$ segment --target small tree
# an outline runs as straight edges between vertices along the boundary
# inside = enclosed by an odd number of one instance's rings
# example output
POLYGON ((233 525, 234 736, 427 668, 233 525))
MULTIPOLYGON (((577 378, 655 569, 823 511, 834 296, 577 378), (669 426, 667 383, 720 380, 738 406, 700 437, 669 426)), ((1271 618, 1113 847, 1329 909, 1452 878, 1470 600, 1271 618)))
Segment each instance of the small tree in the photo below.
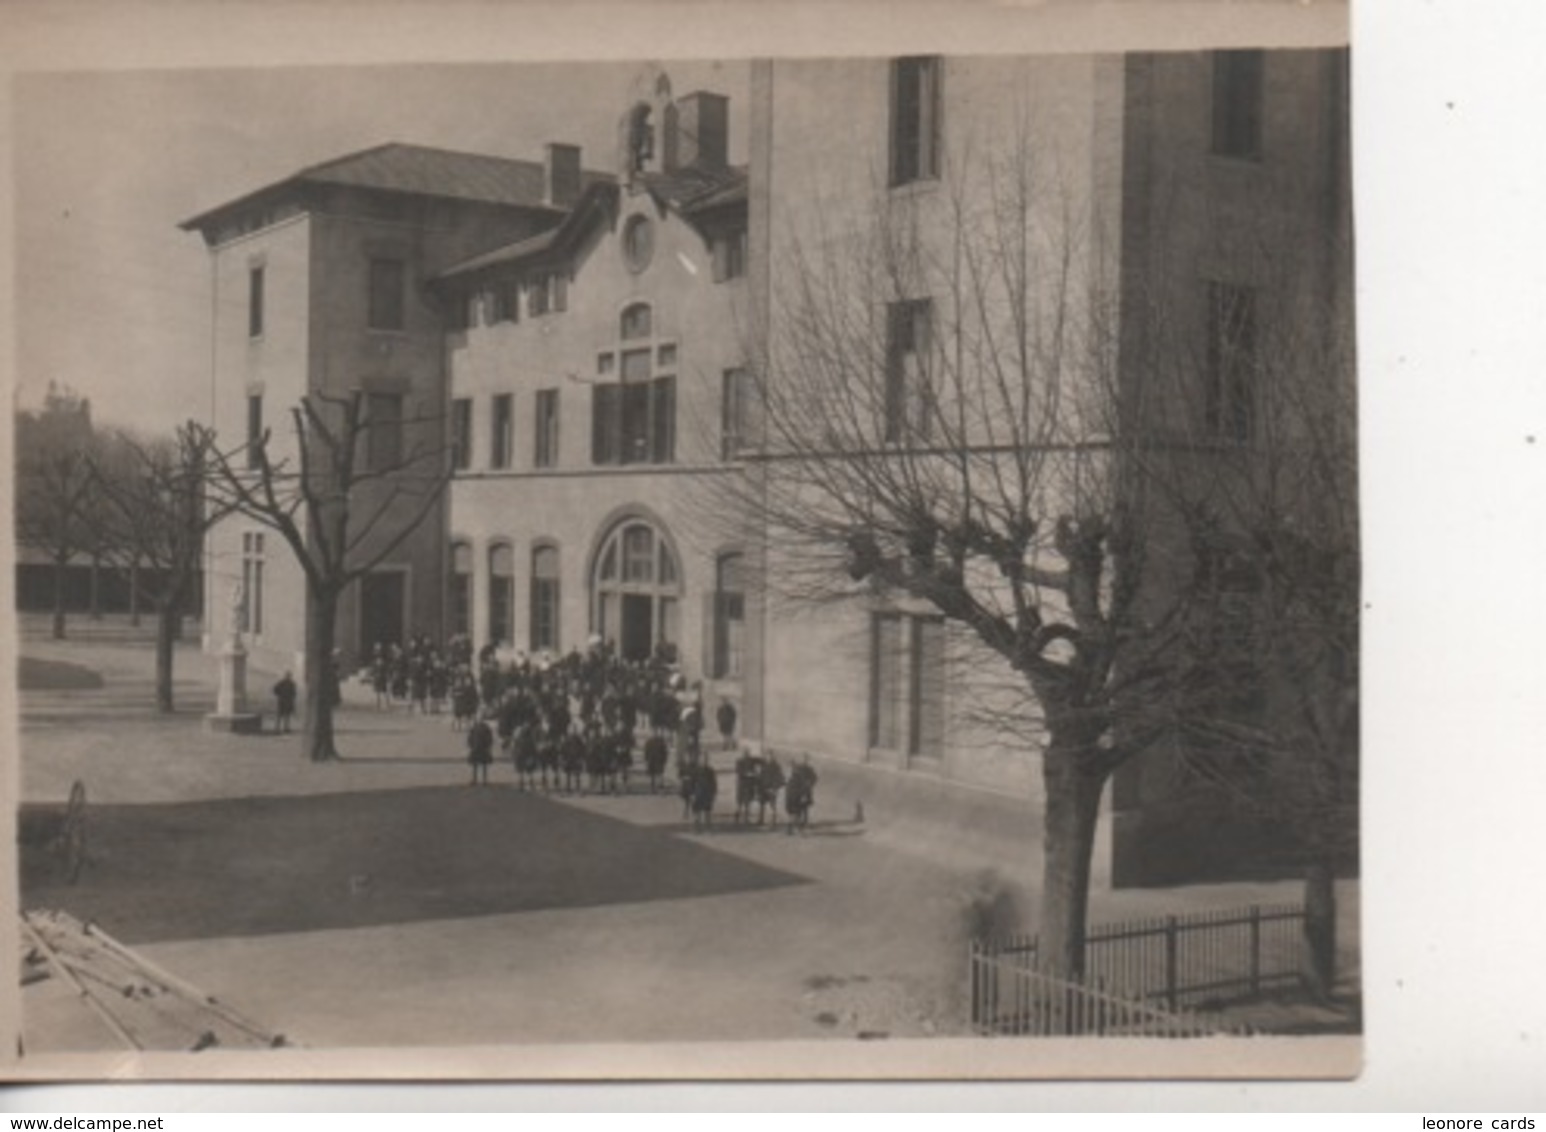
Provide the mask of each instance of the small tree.
POLYGON ((18 414, 15 523, 17 542, 46 554, 53 564, 54 580, 52 636, 62 640, 66 633, 65 592, 66 572, 74 555, 95 544, 97 537, 90 528, 89 516, 94 500, 91 465, 96 438, 91 421, 89 401, 51 383, 41 412, 18 414))
POLYGON ((356 391, 342 395, 312 392, 291 409, 296 457, 273 460, 268 429, 243 452, 248 466, 240 467, 227 455, 214 451, 215 490, 222 503, 277 532, 292 550, 306 580, 305 717, 301 733, 308 756, 315 762, 338 758, 332 718, 336 695, 335 638, 338 603, 348 587, 391 556, 425 521, 442 498, 452 470, 437 427, 435 443, 400 444, 405 427, 439 425, 439 416, 372 421, 365 412, 366 394, 356 391), (368 445, 373 429, 381 443, 368 445))
POLYGON ((211 469, 217 464, 214 432, 192 421, 179 426, 171 440, 147 442, 119 432, 112 440, 115 460, 93 464, 96 488, 106 526, 111 557, 128 566, 135 583, 144 589, 156 612, 156 704, 159 712, 174 712, 173 675, 175 645, 193 581, 198 575, 206 533, 230 513, 229 503, 207 500, 211 469))

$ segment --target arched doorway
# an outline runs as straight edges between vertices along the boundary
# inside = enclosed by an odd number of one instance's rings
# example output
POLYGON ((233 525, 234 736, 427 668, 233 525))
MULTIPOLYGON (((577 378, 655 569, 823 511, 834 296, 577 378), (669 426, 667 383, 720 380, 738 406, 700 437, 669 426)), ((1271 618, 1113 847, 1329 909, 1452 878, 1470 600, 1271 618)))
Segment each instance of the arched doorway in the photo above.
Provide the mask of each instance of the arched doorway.
POLYGON ((678 560, 667 538, 656 526, 641 518, 629 518, 617 524, 606 536, 596 557, 592 582, 594 631, 615 645, 620 656, 627 660, 646 660, 661 649, 674 653, 679 643, 681 578, 678 560))

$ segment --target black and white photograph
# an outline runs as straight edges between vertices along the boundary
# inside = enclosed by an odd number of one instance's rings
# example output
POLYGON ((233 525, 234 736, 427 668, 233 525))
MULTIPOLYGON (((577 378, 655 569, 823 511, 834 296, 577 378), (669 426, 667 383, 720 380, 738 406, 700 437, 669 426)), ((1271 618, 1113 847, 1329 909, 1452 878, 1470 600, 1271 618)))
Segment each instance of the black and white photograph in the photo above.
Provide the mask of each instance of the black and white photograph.
POLYGON ((995 42, 915 32, 815 49, 641 50, 444 61, 38 67, 12 75, 17 956, 14 1074, 43 1079, 138 1071, 149 1076, 611 1078, 1182 1076, 1345 1079, 1359 1073, 1365 1024, 1360 871, 1361 540, 1350 49, 1345 6, 1279 4, 1303 24, 1164 35, 1035 36, 1051 17, 1004 8, 995 42))

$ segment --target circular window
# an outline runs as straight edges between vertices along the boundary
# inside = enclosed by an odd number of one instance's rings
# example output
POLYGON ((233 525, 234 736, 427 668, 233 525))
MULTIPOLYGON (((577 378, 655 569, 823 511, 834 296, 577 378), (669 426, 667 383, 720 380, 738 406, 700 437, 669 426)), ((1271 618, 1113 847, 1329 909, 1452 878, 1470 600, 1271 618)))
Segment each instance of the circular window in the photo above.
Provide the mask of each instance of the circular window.
POLYGON ((623 234, 623 243, 625 258, 629 269, 636 273, 641 272, 649 265, 653 251, 653 224, 646 216, 636 215, 627 220, 623 234))

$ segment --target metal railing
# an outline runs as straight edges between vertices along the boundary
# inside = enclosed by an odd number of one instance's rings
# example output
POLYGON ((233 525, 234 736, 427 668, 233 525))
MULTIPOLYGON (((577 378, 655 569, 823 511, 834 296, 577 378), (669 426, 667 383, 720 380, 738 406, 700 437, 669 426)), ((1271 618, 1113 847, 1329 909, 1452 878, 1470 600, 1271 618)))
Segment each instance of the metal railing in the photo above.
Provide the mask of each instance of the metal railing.
MULTIPOLYGON (((1264 991, 1296 982, 1300 974, 1304 912, 1302 906, 1281 905, 1170 916, 1092 926, 1086 934, 1086 978, 1132 998, 1160 1001, 1172 1012, 1182 1006, 1259 997, 1264 991)), ((1015 935, 977 945, 985 955, 1015 960, 1033 968, 1037 960, 1036 936, 1015 935)))
POLYGON ((1016 1036, 1082 1036, 1186 1038, 1210 1036, 1219 1032, 1198 1018, 1182 1012, 1170 1011, 1108 991, 1098 980, 1083 985, 1038 971, 1022 954, 1009 957, 990 953, 980 944, 973 944, 970 956, 971 1014, 973 1030, 980 1034, 1016 1036))

